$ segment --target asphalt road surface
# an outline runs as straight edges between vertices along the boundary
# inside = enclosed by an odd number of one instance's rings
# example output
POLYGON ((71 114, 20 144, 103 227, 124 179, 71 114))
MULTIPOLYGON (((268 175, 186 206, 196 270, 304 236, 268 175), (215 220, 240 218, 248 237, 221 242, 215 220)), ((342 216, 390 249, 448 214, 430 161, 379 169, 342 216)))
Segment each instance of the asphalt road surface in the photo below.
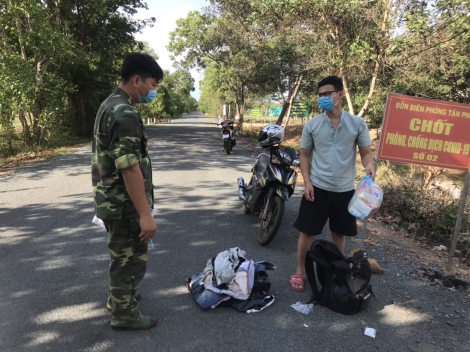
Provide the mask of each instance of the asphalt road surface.
MULTIPOLYGON (((293 226, 302 191, 300 186, 287 204, 284 220, 278 235, 268 247, 258 246, 256 237, 258 221, 256 217, 243 214, 237 194, 237 176, 249 177, 254 156, 238 145, 231 156, 224 154, 219 128, 210 119, 194 112, 168 124, 148 127, 156 193, 158 234, 154 241, 156 249, 150 249, 148 270, 141 286, 141 312, 159 317, 158 328, 141 332, 113 332, 110 327, 110 315, 105 308, 109 259, 104 231, 91 223, 93 215, 90 169, 90 145, 70 155, 22 167, 17 173, 0 179, 0 351, 348 351, 470 351, 468 307, 463 305, 465 294, 440 290, 406 277, 406 269, 391 261, 381 264, 388 272, 372 281, 377 297, 366 311, 354 316, 343 316, 317 306, 308 316, 296 312, 290 306, 298 301, 305 303, 309 298, 308 290, 300 294, 291 290, 287 281, 295 269, 297 232, 293 226), (271 293, 277 298, 274 305, 257 314, 240 313, 232 308, 218 308, 204 313, 192 300, 184 285, 185 279, 202 270, 207 260, 222 251, 237 245, 247 252, 247 257, 256 261, 267 260, 277 263, 278 269, 269 273, 272 281, 271 293), (363 335, 366 327, 378 329, 376 339, 363 335)), ((355 247, 356 243, 348 241, 348 249, 355 247)))

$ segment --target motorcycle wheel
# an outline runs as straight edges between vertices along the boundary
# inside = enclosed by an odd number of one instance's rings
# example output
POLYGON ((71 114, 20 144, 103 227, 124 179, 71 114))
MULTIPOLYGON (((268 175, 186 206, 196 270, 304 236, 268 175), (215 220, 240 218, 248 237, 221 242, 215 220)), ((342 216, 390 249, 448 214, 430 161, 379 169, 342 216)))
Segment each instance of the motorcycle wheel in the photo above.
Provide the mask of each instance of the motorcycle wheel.
POLYGON ((285 202, 283 199, 278 196, 275 196, 270 204, 270 209, 268 209, 268 213, 266 221, 261 220, 259 225, 258 236, 258 242, 261 246, 265 246, 269 244, 274 238, 279 230, 282 220, 284 214, 285 202))
POLYGON ((251 210, 244 205, 243 205, 242 209, 244 213, 244 214, 248 215, 251 214, 251 210))
POLYGON ((225 149, 227 154, 230 154, 231 150, 230 142, 229 140, 225 140, 224 143, 224 149, 225 149))

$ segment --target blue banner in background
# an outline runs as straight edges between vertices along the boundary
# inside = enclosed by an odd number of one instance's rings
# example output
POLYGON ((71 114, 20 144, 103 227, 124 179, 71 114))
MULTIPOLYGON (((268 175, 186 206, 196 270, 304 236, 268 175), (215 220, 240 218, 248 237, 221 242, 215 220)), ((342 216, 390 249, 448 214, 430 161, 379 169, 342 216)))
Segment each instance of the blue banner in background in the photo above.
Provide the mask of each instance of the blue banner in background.
POLYGON ((274 108, 269 108, 268 112, 268 116, 271 117, 279 117, 282 110, 282 107, 272 107, 274 108))

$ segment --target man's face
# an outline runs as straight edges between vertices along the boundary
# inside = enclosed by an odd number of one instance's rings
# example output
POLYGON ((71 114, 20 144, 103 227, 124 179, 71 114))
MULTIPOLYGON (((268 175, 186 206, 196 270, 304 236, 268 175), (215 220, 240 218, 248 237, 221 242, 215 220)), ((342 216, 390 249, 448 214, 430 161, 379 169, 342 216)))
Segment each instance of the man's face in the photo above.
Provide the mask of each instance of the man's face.
POLYGON ((341 100, 344 94, 344 92, 335 90, 334 86, 329 84, 324 86, 320 87, 318 91, 318 97, 332 97, 333 99, 333 103, 336 104, 341 100))
POLYGON ((149 78, 142 80, 139 76, 135 76, 132 80, 133 80, 133 84, 135 88, 138 92, 140 96, 145 97, 148 95, 149 90, 156 90, 158 84, 156 80, 153 78, 149 78))

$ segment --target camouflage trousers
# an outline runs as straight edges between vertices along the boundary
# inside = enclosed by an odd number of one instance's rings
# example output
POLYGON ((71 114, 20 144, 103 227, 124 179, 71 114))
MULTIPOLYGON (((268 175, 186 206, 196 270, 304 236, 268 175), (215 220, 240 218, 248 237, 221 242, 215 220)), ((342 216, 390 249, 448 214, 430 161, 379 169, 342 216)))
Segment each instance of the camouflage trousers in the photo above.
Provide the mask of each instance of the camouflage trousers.
POLYGON ((139 305, 135 297, 139 285, 145 274, 146 270, 148 257, 147 253, 148 249, 148 245, 140 240, 139 236, 141 232, 139 215, 123 217, 121 220, 107 220, 103 221, 108 233, 108 247, 111 258, 109 276, 109 298, 111 299, 112 313, 112 325, 118 323, 140 319, 139 305))

